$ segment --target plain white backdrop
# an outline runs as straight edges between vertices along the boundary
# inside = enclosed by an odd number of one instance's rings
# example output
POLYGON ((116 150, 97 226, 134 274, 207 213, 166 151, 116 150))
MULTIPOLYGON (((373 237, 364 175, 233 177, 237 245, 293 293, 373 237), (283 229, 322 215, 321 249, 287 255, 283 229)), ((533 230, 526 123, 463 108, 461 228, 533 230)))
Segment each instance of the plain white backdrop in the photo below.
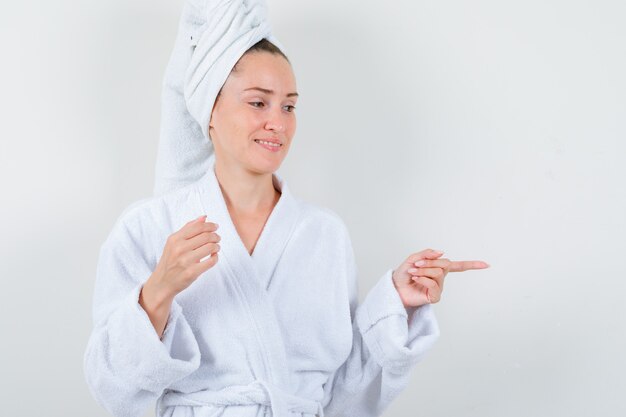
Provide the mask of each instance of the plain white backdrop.
MULTIPOLYGON (((360 299, 388 267, 396 267, 409 254, 432 246, 454 260, 485 260, 490 269, 448 275, 442 301, 435 306, 442 334, 434 349, 415 369, 408 387, 385 412, 385 417, 625 416, 626 330, 624 251, 626 200, 626 3, 618 0, 434 1, 318 1, 269 0, 271 23, 293 64, 299 89, 298 126, 290 154, 280 170, 296 196, 337 211, 350 229, 360 271, 360 299)), ((152 193, 159 128, 161 81, 174 41, 183 0, 37 1, 3 3, 0 13, 0 180, 2 185, 0 291, 2 416, 107 416, 92 398, 83 377, 82 359, 91 328, 91 302, 99 248, 125 206, 152 193)))

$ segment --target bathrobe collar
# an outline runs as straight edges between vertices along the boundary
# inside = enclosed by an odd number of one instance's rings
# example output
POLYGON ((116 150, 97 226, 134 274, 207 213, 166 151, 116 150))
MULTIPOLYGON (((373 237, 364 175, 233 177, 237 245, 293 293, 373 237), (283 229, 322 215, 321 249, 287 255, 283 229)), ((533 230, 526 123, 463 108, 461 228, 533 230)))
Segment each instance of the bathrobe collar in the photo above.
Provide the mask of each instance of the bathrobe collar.
POLYGON ((207 220, 218 224, 219 228, 217 232, 221 237, 220 246, 220 254, 239 264, 243 261, 246 270, 253 269, 257 272, 259 284, 268 291, 274 270, 300 216, 302 211, 298 200, 291 194, 290 190, 282 176, 275 172, 272 177, 274 185, 282 194, 266 222, 254 248, 252 255, 249 254, 235 227, 229 212, 215 173, 215 154, 212 154, 209 160, 207 171, 196 184, 201 206, 207 216, 207 220))

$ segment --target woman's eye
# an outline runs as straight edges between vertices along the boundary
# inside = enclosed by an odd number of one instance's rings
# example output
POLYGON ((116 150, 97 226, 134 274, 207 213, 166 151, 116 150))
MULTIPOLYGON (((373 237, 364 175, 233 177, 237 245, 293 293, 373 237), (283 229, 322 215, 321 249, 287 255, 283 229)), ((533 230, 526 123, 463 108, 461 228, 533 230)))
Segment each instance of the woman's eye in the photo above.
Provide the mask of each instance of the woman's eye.
MULTIPOLYGON (((264 106, 264 103, 262 102, 257 101, 255 102, 249 102, 253 107, 260 108, 264 106)), ((292 105, 288 105, 284 107, 286 108, 288 112, 292 112, 294 111, 296 107, 292 105)))

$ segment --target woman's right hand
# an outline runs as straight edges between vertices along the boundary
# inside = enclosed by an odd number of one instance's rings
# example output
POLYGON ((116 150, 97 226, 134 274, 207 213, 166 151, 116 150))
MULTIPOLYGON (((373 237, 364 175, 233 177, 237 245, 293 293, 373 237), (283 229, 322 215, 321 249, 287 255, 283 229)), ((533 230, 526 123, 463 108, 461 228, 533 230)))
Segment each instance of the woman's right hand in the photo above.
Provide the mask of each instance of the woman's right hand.
POLYGON ((206 214, 189 222, 168 237, 160 260, 153 272, 143 286, 139 294, 139 303, 147 314, 159 337, 163 337, 172 302, 177 294, 189 286, 205 271, 217 264, 217 253, 221 247, 216 243, 220 241, 220 237, 216 232, 218 224, 205 222, 206 214), (211 258, 199 261, 210 254, 211 258))
POLYGON ((187 223, 179 230, 168 237, 161 257, 150 279, 152 285, 159 288, 162 292, 172 298, 188 287, 203 273, 215 265, 218 260, 218 256, 220 236, 215 232, 218 227, 217 223, 205 222, 206 214, 187 223), (210 255, 209 259, 200 260, 210 255))

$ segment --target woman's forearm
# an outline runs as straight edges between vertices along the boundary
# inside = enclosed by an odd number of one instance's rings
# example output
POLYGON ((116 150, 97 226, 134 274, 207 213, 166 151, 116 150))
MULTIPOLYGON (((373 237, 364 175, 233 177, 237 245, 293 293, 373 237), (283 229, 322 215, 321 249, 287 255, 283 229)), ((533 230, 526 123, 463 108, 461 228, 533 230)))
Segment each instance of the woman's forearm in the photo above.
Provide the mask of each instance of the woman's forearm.
POLYGON ((160 339, 162 336, 170 313, 171 305, 173 301, 173 297, 164 291, 160 291, 158 287, 154 285, 154 281, 151 276, 143 286, 139 295, 139 303, 147 314, 160 339))

